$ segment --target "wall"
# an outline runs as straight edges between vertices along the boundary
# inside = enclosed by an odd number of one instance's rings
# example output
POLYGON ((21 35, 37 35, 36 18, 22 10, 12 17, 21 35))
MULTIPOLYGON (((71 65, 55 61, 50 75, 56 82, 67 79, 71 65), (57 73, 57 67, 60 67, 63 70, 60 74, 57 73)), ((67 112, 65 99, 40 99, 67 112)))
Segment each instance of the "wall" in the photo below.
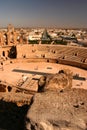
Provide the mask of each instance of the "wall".
MULTIPOLYGON (((21 44, 16 46, 17 50, 17 62, 18 60, 18 59, 22 59, 23 62, 24 58, 27 62, 27 59, 29 63, 30 61, 37 62, 35 61, 39 62, 41 61, 48 62, 52 62, 56 63, 65 64, 73 66, 76 66, 82 68, 87 69, 87 48, 81 47, 66 46, 62 45, 28 45, 30 44, 25 45, 21 44)), ((0 57, 8 57, 8 53, 11 47, 12 46, 5 46, 0 48, 0 57), (3 55, 3 50, 5 54, 5 56, 3 56, 3 55)))

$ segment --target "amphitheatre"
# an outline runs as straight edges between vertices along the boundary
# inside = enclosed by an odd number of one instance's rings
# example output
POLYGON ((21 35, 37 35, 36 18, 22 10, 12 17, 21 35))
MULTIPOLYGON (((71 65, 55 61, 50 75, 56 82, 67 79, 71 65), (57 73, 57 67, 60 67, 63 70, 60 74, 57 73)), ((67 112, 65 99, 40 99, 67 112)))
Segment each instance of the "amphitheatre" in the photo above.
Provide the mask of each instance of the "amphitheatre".
MULTIPOLYGON (((69 46, 64 45, 46 44, 26 44, 17 43, 19 44, 11 43, 8 44, 6 45, 1 45, 0 50, 0 106, 1 104, 0 113, 1 117, 0 126, 2 130, 6 129, 2 124, 3 120, 7 121, 6 120, 3 116, 4 112, 1 111, 5 110, 5 113, 6 111, 7 107, 9 112, 10 111, 12 106, 12 111, 14 106, 19 111, 20 108, 28 108, 27 104, 28 105, 30 105, 31 100, 34 95, 37 95, 37 100, 38 98, 42 99, 38 96, 38 82, 41 76, 49 76, 57 74, 60 70, 70 70, 72 73, 72 90, 76 89, 76 91, 80 89, 85 92, 86 92, 87 88, 87 48, 83 47, 69 46), (11 102, 13 105, 11 106, 11 102)), ((80 130, 79 128, 74 129, 74 126, 73 129, 62 129, 61 127, 61 130, 80 130)), ((81 130, 87 130, 87 127, 83 126, 81 130)), ((9 37, 10 33, 8 30, 8 35, 7 37, 9 42, 10 42, 9 37)), ((41 128, 36 129, 32 126, 31 130, 34 128, 35 130, 39 130, 41 128)), ((5 123, 6 127, 11 123, 5 123)), ((44 121, 40 123, 45 126, 44 121)), ((50 130, 50 128, 46 127, 48 128, 43 130, 50 130)), ((14 129, 13 125, 12 127, 11 125, 11 129, 14 129)), ((8 115, 8 119, 11 120, 9 116, 8 115)), ((14 120, 13 118, 13 123, 16 118, 16 116, 14 120)), ((78 95, 81 92, 77 92, 78 95)), ((51 130, 56 130, 56 128, 55 128, 51 130)), ((24 111, 21 111, 20 114, 24 111)), ((24 115, 21 117, 24 118, 24 115)), ((87 120, 86 118, 86 122, 87 124, 87 120)), ((15 126, 16 128, 17 130, 17 126, 15 126)), ((8 129, 10 130, 9 126, 8 129)), ((26 112, 27 111, 23 112, 26 113, 26 112)), ((18 119, 20 119, 19 116, 18 119)), ((49 93, 48 96, 49 98, 49 93)), ((82 101, 82 96, 81 99, 82 101)), ((12 114, 14 113, 9 113, 12 114)), ((17 112, 16 115, 17 117, 17 112)))

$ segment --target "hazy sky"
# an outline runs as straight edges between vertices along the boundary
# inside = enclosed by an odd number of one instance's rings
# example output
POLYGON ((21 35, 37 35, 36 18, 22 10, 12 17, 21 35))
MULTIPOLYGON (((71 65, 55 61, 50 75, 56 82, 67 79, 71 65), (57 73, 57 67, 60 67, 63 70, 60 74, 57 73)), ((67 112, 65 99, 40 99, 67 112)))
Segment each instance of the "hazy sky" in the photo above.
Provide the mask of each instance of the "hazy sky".
POLYGON ((6 26, 10 23, 14 25, 15 26, 21 26, 30 27, 34 26, 53 27, 86 27, 87 29, 87 0, 0 0, 0 26, 6 26))

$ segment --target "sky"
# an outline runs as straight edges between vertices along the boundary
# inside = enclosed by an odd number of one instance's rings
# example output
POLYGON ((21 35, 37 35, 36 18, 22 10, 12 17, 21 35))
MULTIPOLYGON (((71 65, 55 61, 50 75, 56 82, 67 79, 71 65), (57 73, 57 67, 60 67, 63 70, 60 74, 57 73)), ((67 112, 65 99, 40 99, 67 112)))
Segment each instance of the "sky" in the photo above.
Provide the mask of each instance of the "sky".
POLYGON ((0 0, 0 27, 4 27, 10 24, 14 25, 16 27, 52 27, 71 28, 69 27, 78 28, 87 28, 87 0, 0 0))

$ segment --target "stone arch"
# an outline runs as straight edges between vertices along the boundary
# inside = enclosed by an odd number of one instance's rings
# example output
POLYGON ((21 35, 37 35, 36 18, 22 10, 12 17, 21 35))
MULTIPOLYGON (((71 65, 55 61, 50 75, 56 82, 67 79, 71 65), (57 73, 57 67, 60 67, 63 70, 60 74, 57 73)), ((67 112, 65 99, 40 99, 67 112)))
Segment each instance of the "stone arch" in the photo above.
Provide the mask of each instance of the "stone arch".
POLYGON ((82 61, 80 62, 85 63, 86 59, 85 58, 80 60, 82 61))
POLYGON ((45 58, 45 54, 41 54, 41 57, 45 58))
POLYGON ((17 56, 17 51, 16 46, 12 46, 9 52, 8 57, 11 58, 16 58, 17 56))
POLYGON ((49 59, 47 59, 47 62, 49 62, 49 59))
POLYGON ((79 54, 76 52, 75 55, 76 56, 79 54))
POLYGON ((11 92, 12 88, 13 87, 9 86, 7 88, 8 92, 11 92))
POLYGON ((6 57, 5 56, 5 51, 2 51, 2 56, 6 57))
POLYGON ((59 60, 57 60, 56 62, 58 65, 59 61, 59 60))

